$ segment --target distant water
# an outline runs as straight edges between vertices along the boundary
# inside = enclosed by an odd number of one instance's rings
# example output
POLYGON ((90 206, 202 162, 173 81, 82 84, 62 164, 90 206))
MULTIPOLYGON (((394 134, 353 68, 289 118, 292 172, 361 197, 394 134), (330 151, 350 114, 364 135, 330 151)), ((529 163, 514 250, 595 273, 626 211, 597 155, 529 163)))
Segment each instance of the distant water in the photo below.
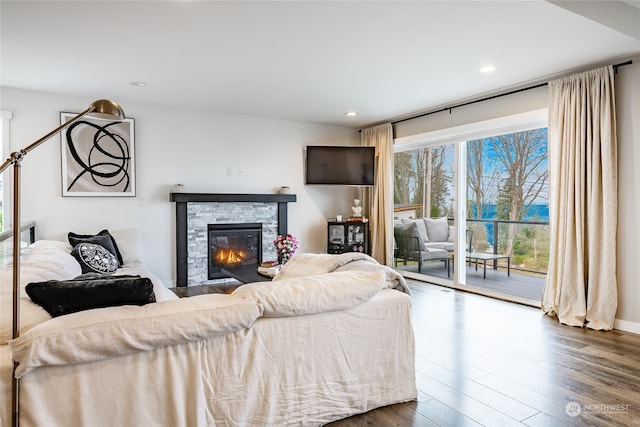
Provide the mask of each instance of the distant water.
MULTIPOLYGON (((549 218, 549 206, 546 204, 537 204, 531 205, 526 215, 524 216, 523 221, 533 221, 548 222, 549 218)), ((495 203, 490 205, 484 205, 482 215, 482 219, 496 219, 496 207, 495 203)), ((493 223, 485 223, 487 238, 488 242, 493 246, 493 223)), ((472 210, 475 218, 475 207, 472 210)))
MULTIPOLYGON (((549 220, 549 208, 548 204, 535 204, 531 205, 527 213, 523 219, 525 221, 540 221, 544 222, 549 220)), ((483 208, 482 219, 496 219, 496 207, 495 203, 490 205, 484 205, 483 208)), ((474 218, 475 216, 475 208, 473 208, 474 218)))

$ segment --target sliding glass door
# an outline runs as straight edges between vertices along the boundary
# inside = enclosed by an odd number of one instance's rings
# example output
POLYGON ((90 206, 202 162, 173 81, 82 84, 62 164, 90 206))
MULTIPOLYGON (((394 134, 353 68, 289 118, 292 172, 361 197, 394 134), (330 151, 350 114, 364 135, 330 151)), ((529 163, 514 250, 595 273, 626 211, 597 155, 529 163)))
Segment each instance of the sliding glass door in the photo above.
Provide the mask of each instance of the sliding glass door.
POLYGON ((451 282, 454 273, 453 262, 453 252, 455 245, 455 216, 456 152, 454 144, 439 144, 419 147, 397 152, 394 157, 394 214, 395 264, 398 269, 410 274, 429 276, 429 280, 440 282, 451 282))
POLYGON ((394 165, 395 169, 394 226, 396 268, 405 276, 538 306, 545 279, 549 253, 548 204, 548 174, 546 109, 495 120, 398 139, 395 143, 394 165), (446 236, 435 225, 444 222, 449 226, 446 236))

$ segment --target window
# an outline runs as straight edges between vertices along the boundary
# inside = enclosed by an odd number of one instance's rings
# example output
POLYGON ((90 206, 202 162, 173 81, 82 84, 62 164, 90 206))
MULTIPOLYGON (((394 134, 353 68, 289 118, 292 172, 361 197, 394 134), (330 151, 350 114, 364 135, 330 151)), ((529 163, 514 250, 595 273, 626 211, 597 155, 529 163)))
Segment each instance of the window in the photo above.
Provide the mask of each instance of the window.
MULTIPOLYGON (((10 206, 7 201, 11 200, 9 193, 9 178, 8 180, 9 173, 2 173, 0 176, 0 231, 4 231, 8 223, 9 215, 6 213, 10 211, 10 206)), ((9 133, 9 122, 12 117, 12 113, 8 111, 4 111, 0 110, 0 152, 3 160, 9 157, 10 152, 9 133)))
POLYGON ((453 216, 453 195, 452 191, 453 175, 454 147, 450 144, 433 147, 426 147, 395 153, 394 158, 394 201, 396 216, 400 218, 419 217, 432 217, 453 216))

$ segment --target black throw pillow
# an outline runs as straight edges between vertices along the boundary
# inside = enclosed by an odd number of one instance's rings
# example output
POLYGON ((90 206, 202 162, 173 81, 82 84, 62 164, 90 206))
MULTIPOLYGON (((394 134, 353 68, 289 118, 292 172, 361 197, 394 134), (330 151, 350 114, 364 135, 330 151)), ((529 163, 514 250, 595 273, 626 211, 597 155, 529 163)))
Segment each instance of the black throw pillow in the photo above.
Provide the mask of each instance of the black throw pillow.
POLYGON ((81 267, 83 273, 92 273, 111 274, 115 273, 119 266, 116 256, 114 255, 104 247, 93 243, 83 242, 77 244, 72 250, 71 255, 77 260, 81 267))
POLYGON ((116 257, 120 266, 124 265, 123 259, 115 240, 111 235, 107 229, 105 229, 94 235, 83 235, 71 232, 68 233, 68 240, 72 247, 74 247, 79 243, 83 242, 94 243, 104 247, 116 257))
POLYGON ((143 305, 156 301, 151 279, 138 276, 103 276, 94 274, 79 276, 75 279, 63 281, 54 280, 27 284, 25 289, 27 294, 33 302, 41 306, 53 317, 57 317, 63 315, 90 309, 127 305, 143 305))

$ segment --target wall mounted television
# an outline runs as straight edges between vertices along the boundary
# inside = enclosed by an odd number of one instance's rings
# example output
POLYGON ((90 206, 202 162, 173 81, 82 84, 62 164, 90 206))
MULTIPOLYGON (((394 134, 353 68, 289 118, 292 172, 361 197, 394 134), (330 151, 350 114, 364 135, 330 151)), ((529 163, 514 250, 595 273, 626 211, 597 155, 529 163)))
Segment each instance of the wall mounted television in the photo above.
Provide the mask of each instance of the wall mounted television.
POLYGON ((374 186, 375 147, 361 146, 306 146, 306 163, 305 184, 374 186))

